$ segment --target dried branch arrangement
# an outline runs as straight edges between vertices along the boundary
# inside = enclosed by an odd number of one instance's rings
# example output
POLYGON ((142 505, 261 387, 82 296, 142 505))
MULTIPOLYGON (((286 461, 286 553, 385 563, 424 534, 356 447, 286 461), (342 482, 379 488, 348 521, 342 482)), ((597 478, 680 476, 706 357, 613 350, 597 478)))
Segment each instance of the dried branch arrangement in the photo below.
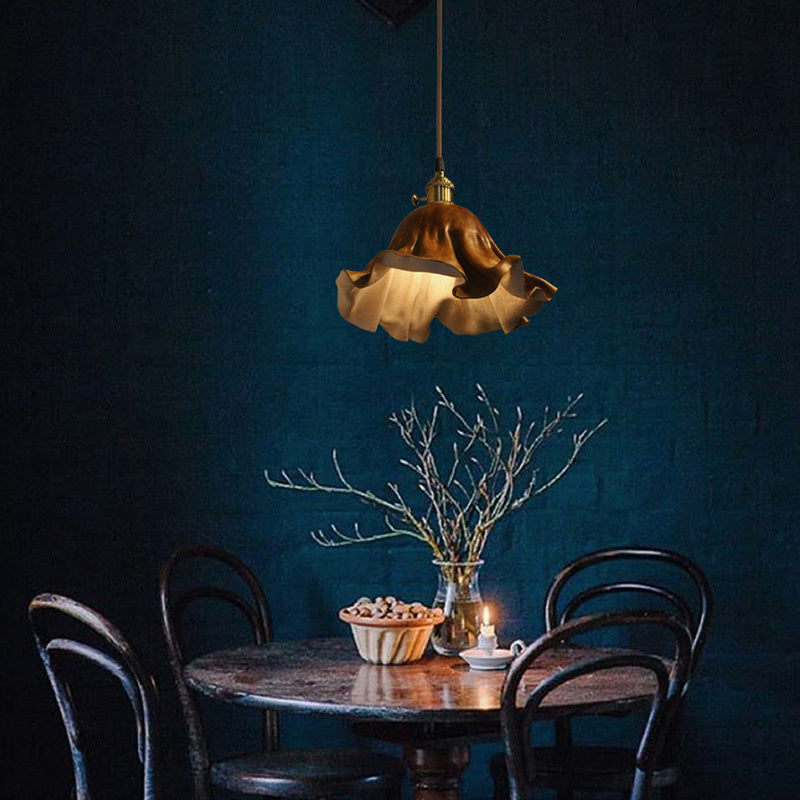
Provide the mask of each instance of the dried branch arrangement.
POLYGON ((321 483, 312 472, 299 469, 294 479, 284 470, 278 480, 265 473, 268 485, 275 488, 348 495, 383 511, 384 530, 369 534, 362 533, 357 522, 350 533, 332 525, 329 532, 315 531, 310 534, 318 544, 329 548, 405 536, 428 544, 436 560, 455 562, 479 560, 492 530, 500 520, 553 487, 571 469, 588 440, 607 423, 606 419, 573 435, 571 448, 561 465, 542 478, 535 462, 541 447, 564 432, 564 424, 577 416, 575 409, 583 394, 567 399, 563 408, 554 412, 545 407, 541 424, 525 422, 521 408, 516 407, 514 424, 510 431, 501 432, 500 415, 481 385, 476 385, 479 410, 472 421, 466 417, 440 387, 435 388, 437 399, 429 416, 423 419, 413 404, 389 417, 412 456, 399 462, 413 474, 415 487, 425 499, 416 511, 397 483, 389 482, 383 495, 354 486, 346 476, 334 449, 331 460, 339 483, 321 483), (444 416, 453 424, 453 440, 447 445, 438 440, 444 416))

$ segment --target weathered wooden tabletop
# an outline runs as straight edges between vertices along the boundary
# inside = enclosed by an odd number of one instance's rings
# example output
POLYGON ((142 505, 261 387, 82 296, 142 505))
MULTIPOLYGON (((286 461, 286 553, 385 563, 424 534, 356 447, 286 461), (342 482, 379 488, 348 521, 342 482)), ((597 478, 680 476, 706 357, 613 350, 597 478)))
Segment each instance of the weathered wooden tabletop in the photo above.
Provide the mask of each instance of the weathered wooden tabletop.
MULTIPOLYGON (((187 683, 198 691, 221 700, 300 713, 330 714, 353 719, 389 722, 459 724, 494 722, 499 719, 499 697, 505 671, 473 671, 459 658, 428 654, 419 661, 405 665, 383 666, 366 663, 358 656, 353 642, 346 637, 282 642, 215 652, 197 658, 186 667, 187 683)), ((624 711, 651 698, 654 686, 651 676, 638 669, 620 668, 573 681, 550 695, 542 709, 552 716, 624 711)), ((547 653, 537 668, 529 671, 519 691, 526 693, 547 674, 600 651, 593 649, 567 647, 547 653)))

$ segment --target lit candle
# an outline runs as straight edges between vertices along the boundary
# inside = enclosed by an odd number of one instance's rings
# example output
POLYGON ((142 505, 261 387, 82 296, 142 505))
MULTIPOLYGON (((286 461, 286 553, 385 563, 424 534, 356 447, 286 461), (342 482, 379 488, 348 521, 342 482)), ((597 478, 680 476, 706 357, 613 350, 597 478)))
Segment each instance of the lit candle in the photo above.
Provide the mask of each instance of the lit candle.
POLYGON ((489 610, 487 606, 483 607, 483 622, 480 628, 480 632, 477 645, 478 649, 487 651, 491 653, 497 648, 497 638, 495 634, 495 628, 493 624, 490 624, 489 610))
POLYGON ((481 635, 488 636, 494 636, 495 632, 494 625, 490 624, 490 617, 489 610, 488 606, 484 605, 483 610, 483 623, 480 630, 481 635))

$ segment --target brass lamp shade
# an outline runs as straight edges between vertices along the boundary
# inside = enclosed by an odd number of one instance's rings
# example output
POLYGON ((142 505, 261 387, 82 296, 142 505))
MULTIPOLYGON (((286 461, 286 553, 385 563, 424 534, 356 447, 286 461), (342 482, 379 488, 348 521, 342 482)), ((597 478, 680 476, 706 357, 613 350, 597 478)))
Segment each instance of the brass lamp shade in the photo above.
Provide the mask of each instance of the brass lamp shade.
POLYGON ((338 310, 344 319, 365 330, 374 332, 380 324, 396 340, 423 342, 429 337, 431 321, 436 318, 455 334, 477 334, 500 329, 507 333, 528 324, 528 316, 537 313, 545 302, 551 300, 557 290, 548 281, 524 271, 521 258, 516 255, 504 256, 478 218, 467 209, 449 202, 430 202, 409 213, 396 230, 387 250, 378 253, 363 271, 342 270, 337 278, 338 310))

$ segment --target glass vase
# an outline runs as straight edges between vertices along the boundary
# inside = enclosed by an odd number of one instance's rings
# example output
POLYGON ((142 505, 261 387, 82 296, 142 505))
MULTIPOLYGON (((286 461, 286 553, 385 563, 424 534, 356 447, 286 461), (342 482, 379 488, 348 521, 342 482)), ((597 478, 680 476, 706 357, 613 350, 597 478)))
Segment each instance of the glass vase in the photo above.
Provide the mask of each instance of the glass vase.
POLYGON ((438 586, 432 607, 444 609, 444 621, 435 627, 432 636, 432 644, 437 653, 444 655, 455 655, 476 645, 482 617, 482 602, 479 585, 479 571, 484 562, 480 560, 469 562, 433 561, 434 565, 438 568, 438 586))

